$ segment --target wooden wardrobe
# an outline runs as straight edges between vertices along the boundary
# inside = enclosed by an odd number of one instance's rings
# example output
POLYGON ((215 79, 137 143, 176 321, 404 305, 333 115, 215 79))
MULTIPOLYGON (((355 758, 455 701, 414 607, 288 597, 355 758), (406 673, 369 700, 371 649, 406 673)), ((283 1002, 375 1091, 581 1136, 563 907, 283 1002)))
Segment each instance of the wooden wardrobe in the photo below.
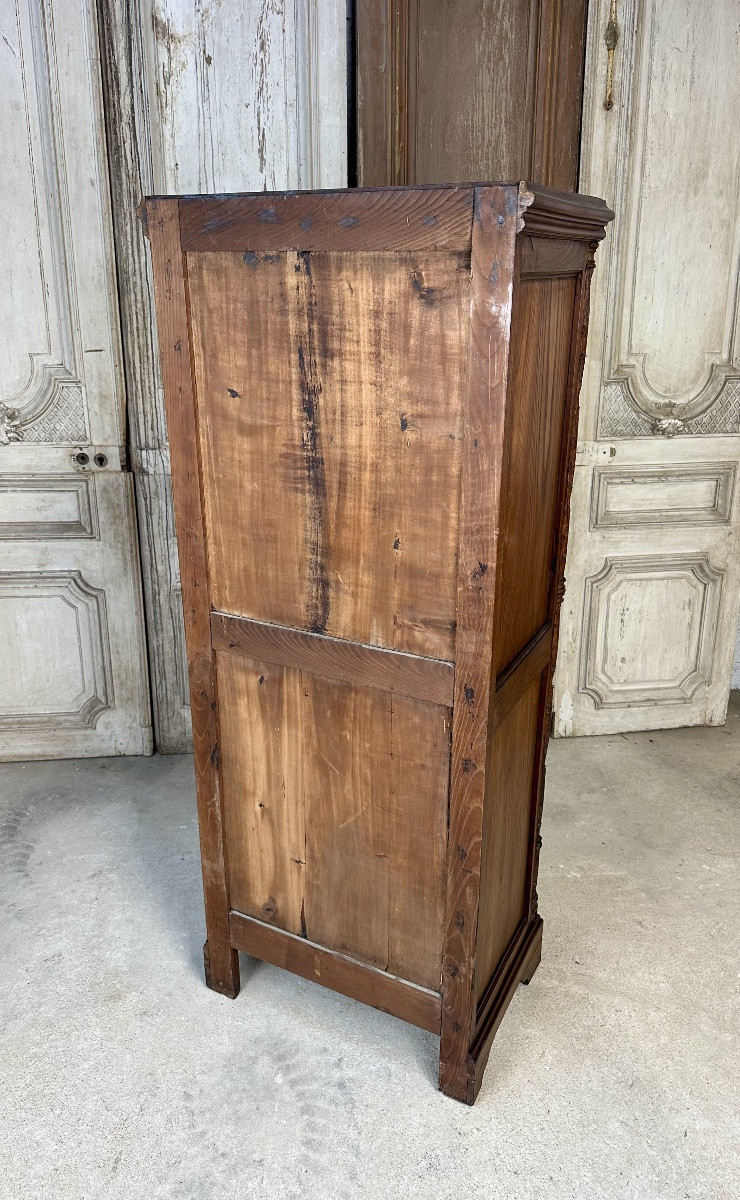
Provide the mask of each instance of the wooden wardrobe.
POLYGON ((440 1034, 440 1088, 472 1104, 497 1026, 519 982, 527 982, 539 961, 542 924, 537 912, 536 882, 545 751, 587 322, 590 271, 610 213, 602 201, 515 184, 150 199, 142 207, 152 249, 190 674, 207 934, 205 975, 211 987, 233 997, 239 989, 239 949, 440 1034))

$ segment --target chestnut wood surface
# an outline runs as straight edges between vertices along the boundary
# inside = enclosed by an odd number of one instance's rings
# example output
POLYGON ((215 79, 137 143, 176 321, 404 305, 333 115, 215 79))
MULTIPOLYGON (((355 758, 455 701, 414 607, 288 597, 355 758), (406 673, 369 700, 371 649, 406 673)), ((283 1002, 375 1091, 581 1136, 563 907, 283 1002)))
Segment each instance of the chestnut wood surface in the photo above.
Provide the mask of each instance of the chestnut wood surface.
POLYGON ((462 187, 148 200, 142 210, 152 242, 191 675, 210 985, 231 995, 238 989, 238 948, 440 1033, 440 1087, 451 1096, 473 1103, 497 1027, 518 984, 529 981, 542 953, 536 881, 549 712, 588 312, 588 284, 596 246, 611 215, 601 201, 512 183, 462 187), (423 241, 443 213, 447 224, 438 242, 423 241))

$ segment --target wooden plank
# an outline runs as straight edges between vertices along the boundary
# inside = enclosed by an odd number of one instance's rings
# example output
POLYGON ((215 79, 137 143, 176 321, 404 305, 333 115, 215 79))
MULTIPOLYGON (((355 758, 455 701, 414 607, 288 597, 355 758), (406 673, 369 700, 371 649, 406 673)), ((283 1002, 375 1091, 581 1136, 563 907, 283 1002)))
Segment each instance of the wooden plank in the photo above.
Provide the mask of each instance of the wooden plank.
POLYGON ((579 275, 584 270, 588 249, 585 242, 521 235, 518 244, 520 278, 547 276, 556 276, 579 275))
POLYGON ((222 763, 224 826, 228 855, 228 879, 230 903, 235 908, 297 934, 303 932, 306 859, 306 810, 303 787, 304 761, 302 731, 304 697, 300 672, 226 653, 217 654, 219 689, 219 720, 222 763))
POLYGON ((455 696, 453 727, 443 981, 443 1005, 439 1086, 450 1095, 466 1098, 470 1071, 468 1051, 475 1017, 473 987, 490 696, 493 682, 491 660, 494 582, 497 568, 497 529, 501 485, 518 194, 515 186, 477 188, 471 262, 472 312, 470 334, 468 391, 463 438, 462 485, 458 578, 455 696))
POLYGON ((183 248, 187 251, 279 252, 284 251, 428 251, 469 252, 473 192, 469 186, 452 188, 364 189, 303 193, 264 193, 218 196, 190 196, 180 201, 183 248))
POLYGON ((536 889, 541 839, 540 835, 545 785, 545 760, 550 732, 550 717, 552 706, 553 679, 557 657, 561 610, 565 589, 565 571, 570 515, 570 505, 577 446, 579 415, 579 398, 585 362, 590 310, 590 291, 597 240, 590 243, 585 269, 578 282, 575 307, 571 331, 568 376, 556 509, 557 517, 554 531, 553 560, 553 581, 549 601, 549 618, 553 627, 550 664, 542 682, 539 739, 536 754, 538 775, 529 852, 528 873, 529 906, 530 918, 537 912, 538 898, 536 889))
POLYGON ((229 903, 225 871, 217 716, 217 696, 214 655, 210 638, 208 581, 196 435, 196 402, 190 368, 187 283, 180 239, 178 204, 176 200, 149 201, 147 208, 152 240, 152 255, 160 350, 173 472, 174 497, 191 698, 196 781, 207 934, 205 958, 208 985, 232 997, 239 992, 238 954, 230 945, 228 923, 229 903))
POLYGON ((494 671, 500 675, 547 621, 552 575, 553 537, 557 522, 557 497, 569 367, 570 337, 577 284, 576 277, 544 278, 521 281, 514 301, 507 428, 500 522, 500 541, 494 617, 494 671))
POLYGON ((238 912, 232 912, 230 918, 231 935, 234 945, 247 954, 281 967, 347 996, 386 1012, 432 1033, 440 1033, 440 998, 438 993, 423 988, 268 925, 238 912))
POLYGON ((302 717, 303 777, 306 817, 305 932, 311 940, 427 986, 439 988, 442 950, 441 914, 446 842, 449 738, 448 710, 379 691, 346 686, 304 677, 305 700, 302 717))
POLYGON ((347 641, 214 611, 211 615, 211 639, 216 650, 236 650, 254 659, 282 666, 298 668, 320 678, 338 680, 358 686, 375 688, 451 707, 453 701, 454 663, 442 661, 347 641))
POLYGON ((537 785, 536 754, 538 731, 540 680, 535 676, 524 694, 493 734, 489 750, 490 775, 488 779, 482 835, 481 871, 481 895, 476 953, 475 980, 476 1004, 484 992, 516 929, 529 916, 529 895, 527 889, 527 867, 532 818, 537 785))
POLYGON ((213 608, 227 613, 448 661, 453 659, 459 503, 461 409, 467 363, 459 350, 469 324, 469 261, 466 256, 436 254, 252 254, 188 254, 194 327, 194 358, 201 422, 201 446, 213 608))
POLYGON ((439 991, 446 840, 450 713, 444 707, 374 689, 316 678, 294 667, 281 667, 221 649, 218 654, 220 734, 229 892, 232 908, 439 991))
POLYGON ((494 707, 490 720, 490 733, 494 732, 514 707, 535 678, 539 677, 550 662, 552 645, 552 626, 550 622, 546 622, 504 672, 497 677, 494 707))

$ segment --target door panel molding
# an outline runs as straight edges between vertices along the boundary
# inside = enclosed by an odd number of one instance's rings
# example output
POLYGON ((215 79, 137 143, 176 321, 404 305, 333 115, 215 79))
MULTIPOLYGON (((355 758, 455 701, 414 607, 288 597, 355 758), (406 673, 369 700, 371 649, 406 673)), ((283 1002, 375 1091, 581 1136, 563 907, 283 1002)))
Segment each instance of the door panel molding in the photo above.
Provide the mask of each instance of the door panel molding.
POLYGON ((586 580, 580 690, 592 698, 595 708, 691 701, 698 689, 711 680, 717 622, 723 574, 712 567, 707 556, 680 556, 607 558, 600 573, 586 580), (644 620, 659 608, 663 616, 660 628, 649 627, 644 620))
POLYGON ((740 279, 740 152, 732 114, 736 108, 735 31, 731 6, 710 6, 697 23, 691 0, 621 0, 619 7, 621 34, 616 48, 615 107, 606 114, 602 104, 605 61, 600 39, 608 6, 598 0, 593 8, 585 94, 582 145, 582 185, 595 177, 617 215, 601 267, 605 301, 602 334, 603 374, 598 435, 612 437, 736 434, 740 426, 740 325, 738 302, 740 279), (684 236, 677 237, 667 206, 680 209, 684 236))

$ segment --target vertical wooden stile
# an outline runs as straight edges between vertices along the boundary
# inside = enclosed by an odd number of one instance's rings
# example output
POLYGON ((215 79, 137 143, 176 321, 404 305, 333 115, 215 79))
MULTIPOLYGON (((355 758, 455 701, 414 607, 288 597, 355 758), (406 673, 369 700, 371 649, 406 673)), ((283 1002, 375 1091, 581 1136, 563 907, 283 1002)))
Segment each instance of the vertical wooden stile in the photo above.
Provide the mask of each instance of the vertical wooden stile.
POLYGON ((239 992, 238 951, 230 946, 229 915, 222 819, 215 654, 211 646, 209 593, 196 429, 197 417, 191 361, 185 257, 181 248, 179 202, 175 199, 158 199, 147 202, 146 217, 152 248, 160 350, 168 424, 193 724, 194 751, 207 936, 204 955, 208 986, 232 998, 239 992))
POLYGON ((493 683, 491 657, 497 542, 496 530, 500 497, 518 199, 516 186, 475 189, 471 258, 471 316, 467 404, 464 413, 457 607, 456 668, 450 784, 450 797, 440 1074, 440 1088, 464 1101, 469 1099, 470 1082, 469 1049, 476 1020, 473 987, 490 696, 493 683))

